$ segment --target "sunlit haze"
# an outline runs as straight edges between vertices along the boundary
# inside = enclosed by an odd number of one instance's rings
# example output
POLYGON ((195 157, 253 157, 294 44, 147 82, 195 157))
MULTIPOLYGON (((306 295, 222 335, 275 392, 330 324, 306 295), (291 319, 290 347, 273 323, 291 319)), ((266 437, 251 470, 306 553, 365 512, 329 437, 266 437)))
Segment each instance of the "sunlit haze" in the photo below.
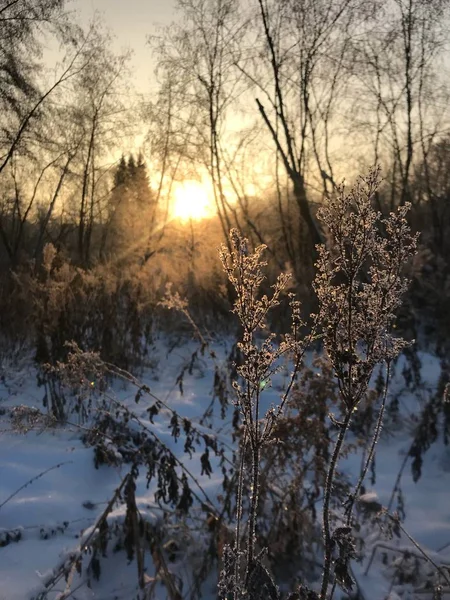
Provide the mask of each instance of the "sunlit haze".
POLYGON ((173 217, 185 221, 192 219, 196 220, 212 216, 215 212, 215 208, 213 203, 212 192, 206 184, 192 180, 188 180, 174 185, 172 211, 173 217))

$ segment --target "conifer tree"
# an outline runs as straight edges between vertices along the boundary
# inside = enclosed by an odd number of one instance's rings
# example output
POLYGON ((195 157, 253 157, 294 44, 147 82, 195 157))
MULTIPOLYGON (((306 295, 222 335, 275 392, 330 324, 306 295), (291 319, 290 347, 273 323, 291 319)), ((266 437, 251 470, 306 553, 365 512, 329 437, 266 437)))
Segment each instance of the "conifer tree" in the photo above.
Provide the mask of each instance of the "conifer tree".
POLYGON ((127 164, 124 156, 122 153, 121 159, 117 168, 114 174, 114 188, 116 188, 120 185, 125 183, 127 178, 127 164))
POLYGON ((107 248, 107 255, 113 255, 118 259, 128 262, 132 257, 143 256, 146 252, 151 233, 154 228, 155 212, 155 201, 150 185, 145 161, 143 156, 140 152, 136 160, 132 153, 127 160, 123 154, 114 175, 114 187, 111 194, 110 207, 111 214, 107 248))

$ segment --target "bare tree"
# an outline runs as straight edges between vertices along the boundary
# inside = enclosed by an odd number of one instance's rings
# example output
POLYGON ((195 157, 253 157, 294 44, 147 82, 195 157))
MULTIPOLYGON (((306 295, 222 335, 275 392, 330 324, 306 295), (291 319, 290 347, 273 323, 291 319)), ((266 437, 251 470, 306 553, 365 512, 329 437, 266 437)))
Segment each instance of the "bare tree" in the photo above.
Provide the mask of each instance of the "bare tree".
POLYGON ((49 197, 49 202, 45 209, 45 217, 40 224, 33 257, 37 258, 42 248, 45 233, 75 154, 74 150, 64 150, 58 154, 49 158, 42 156, 38 165, 34 165, 25 159, 13 158, 9 164, 9 180, 3 179, 3 197, 0 204, 0 235, 12 266, 16 266, 21 255, 25 255, 30 250, 34 233, 33 229, 36 215, 40 208, 45 205, 44 198, 49 197), (34 179, 33 185, 28 184, 34 179))
POLYGON ((60 73, 44 92, 34 90, 32 100, 24 108, 16 129, 10 127, 10 139, 3 144, 4 152, 0 160, 0 173, 4 186, 1 210, 0 231, 5 248, 11 262, 15 263, 24 243, 25 229, 35 228, 34 240, 27 249, 28 254, 38 257, 50 229, 56 211, 72 197, 72 202, 77 201, 78 249, 81 261, 86 264, 91 259, 91 243, 95 221, 100 219, 108 183, 105 176, 114 160, 111 156, 122 146, 126 133, 131 133, 129 113, 133 106, 132 93, 128 85, 126 66, 128 53, 117 56, 109 49, 110 37, 103 32, 99 22, 94 22, 83 35, 77 28, 77 40, 70 39, 66 44, 67 52, 60 68, 60 73), (125 89, 128 93, 127 106, 124 101, 125 89))
POLYGON ((182 14, 183 24, 173 24, 164 31, 162 38, 152 40, 155 49, 166 78, 178 82, 176 92, 172 87, 172 101, 177 103, 177 123, 172 122, 179 132, 186 136, 184 144, 179 145, 185 153, 184 159, 207 169, 211 179, 217 213, 225 236, 236 221, 236 213, 225 192, 224 185, 224 168, 222 161, 220 141, 224 135, 227 112, 235 97, 239 80, 234 70, 232 49, 242 36, 244 25, 239 19, 239 7, 236 0, 179 0, 178 6, 182 14))
POLYGON ((347 82, 343 74, 348 67, 351 48, 349 41, 365 15, 361 3, 354 0, 305 2, 259 0, 249 6, 249 32, 255 32, 254 40, 248 32, 244 47, 237 55, 235 62, 237 69, 245 75, 249 86, 247 94, 255 99, 261 121, 275 148, 276 156, 274 174, 278 199, 277 203, 284 244, 285 255, 293 268, 298 282, 305 280, 305 265, 314 263, 315 245, 321 242, 321 232, 315 221, 311 191, 317 180, 322 188, 322 198, 328 196, 336 186, 330 146, 335 127, 335 115, 339 102, 347 91, 347 82), (292 185, 292 192, 284 194, 280 169, 284 171, 292 185))
POLYGON ((352 76, 357 84, 354 93, 352 119, 371 136, 373 161, 388 164, 390 174, 390 210, 413 199, 410 187, 417 160, 424 160, 429 147, 439 130, 444 127, 443 120, 445 113, 442 109, 447 95, 445 82, 439 75, 442 55, 448 35, 448 2, 439 0, 430 2, 419 0, 386 0, 372 16, 360 38, 352 40, 354 51, 354 62, 352 76))
POLYGON ((86 60, 84 49, 89 36, 84 37, 78 27, 71 22, 64 10, 65 1, 61 0, 43 0, 38 3, 25 0, 5 3, 0 9, 0 106, 3 110, 0 119, 1 132, 0 145, 0 174, 8 164, 14 153, 18 151, 25 135, 41 116, 43 105, 56 89, 61 86, 83 68, 86 60), (44 68, 40 59, 43 42, 43 34, 49 33, 63 42, 68 50, 59 75, 43 91, 38 80, 43 78, 44 68))
POLYGON ((138 123, 136 118, 132 122, 133 100, 128 78, 127 64, 130 56, 129 51, 118 55, 114 54, 110 48, 111 39, 107 33, 103 33, 98 25, 94 25, 95 34, 94 41, 90 49, 91 59, 89 63, 72 82, 70 98, 71 102, 68 107, 69 118, 72 122, 78 138, 83 139, 77 150, 78 159, 74 163, 79 179, 79 193, 75 208, 77 215, 77 248, 79 260, 84 264, 89 264, 92 259, 91 249, 94 224, 100 217, 102 210, 101 200, 105 197, 106 189, 99 193, 100 182, 108 186, 105 176, 115 162, 111 155, 122 147, 127 136, 131 137, 138 123), (123 99, 128 94, 127 105, 123 99))

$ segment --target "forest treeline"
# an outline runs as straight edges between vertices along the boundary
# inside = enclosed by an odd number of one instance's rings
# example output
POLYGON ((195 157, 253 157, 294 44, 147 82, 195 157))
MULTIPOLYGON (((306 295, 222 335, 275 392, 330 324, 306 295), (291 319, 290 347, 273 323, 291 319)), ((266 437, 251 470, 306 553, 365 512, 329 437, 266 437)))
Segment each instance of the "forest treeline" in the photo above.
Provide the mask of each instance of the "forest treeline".
POLYGON ((155 328, 167 326, 166 314, 158 306, 168 283, 187 298, 204 324, 226 324, 232 299, 215 250, 235 226, 254 244, 266 244, 273 269, 293 272, 296 290, 309 309, 315 305, 311 290, 317 244, 328 234, 318 226, 316 211, 336 193, 344 176, 350 181, 374 165, 380 165, 384 179, 373 201, 383 215, 411 202, 410 225, 421 234, 421 248, 410 269, 413 282, 400 322, 406 336, 427 338, 444 350, 450 325, 446 304, 449 299, 450 164, 449 91, 449 3, 445 0, 303 0, 179 0, 177 20, 152 36, 149 22, 148 53, 156 68, 149 75, 148 93, 136 93, 130 51, 117 52, 113 37, 98 16, 85 28, 78 23, 74 4, 60 0, 0 0, 0 320, 2 350, 32 345, 40 362, 63 358, 66 339, 102 352, 104 358, 126 367, 143 360, 155 328), (175 183, 196 177, 210 179, 216 217, 181 222, 171 213, 170 202, 175 183))

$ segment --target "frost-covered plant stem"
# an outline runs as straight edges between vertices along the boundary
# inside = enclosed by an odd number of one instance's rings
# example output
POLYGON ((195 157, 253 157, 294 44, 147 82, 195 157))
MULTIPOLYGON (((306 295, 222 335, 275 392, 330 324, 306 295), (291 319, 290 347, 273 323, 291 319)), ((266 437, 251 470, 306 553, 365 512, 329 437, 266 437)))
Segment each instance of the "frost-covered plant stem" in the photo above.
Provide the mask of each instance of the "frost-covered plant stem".
POLYGON ((323 332, 324 348, 337 379, 341 401, 341 422, 331 416, 332 422, 340 429, 326 477, 323 512, 324 567, 319 600, 331 599, 336 583, 348 592, 352 587, 353 583, 350 573, 350 560, 354 555, 354 546, 350 526, 353 507, 370 463, 381 431, 389 373, 388 368, 385 393, 371 444, 371 448, 354 493, 348 499, 345 526, 339 526, 332 533, 330 522, 330 506, 336 469, 353 414, 366 394, 375 366, 389 362, 405 347, 405 341, 390 334, 390 329, 402 295, 407 290, 407 281, 401 273, 405 263, 415 251, 417 237, 411 235, 406 218, 408 206, 401 207, 385 219, 372 208, 372 199, 380 181, 379 172, 375 169, 365 178, 361 178, 348 194, 342 186, 326 207, 319 210, 319 217, 328 232, 329 243, 319 248, 318 271, 314 285, 319 301, 319 310, 315 321, 323 332), (333 583, 331 596, 327 596, 329 583, 333 583), (332 555, 338 549, 338 558, 332 555))
POLYGON ((380 437, 386 404, 390 375, 390 361, 386 365, 386 375, 382 400, 373 436, 371 440, 369 452, 367 456, 361 473, 354 491, 352 494, 346 507, 347 519, 347 525, 351 524, 352 513, 355 502, 359 495, 362 486, 375 453, 376 446, 380 437))
MULTIPOLYGON (((241 529, 242 517, 243 495, 244 478, 245 468, 245 453, 247 441, 247 433, 245 430, 240 460, 238 482, 236 501, 236 538, 235 542, 236 556, 239 557, 241 552, 241 529)), ((236 598, 237 588, 237 584, 239 581, 239 560, 236 560, 234 567, 234 575, 233 598, 236 598)))
POLYGON ((269 441, 276 420, 282 413, 300 365, 306 345, 300 341, 301 322, 298 303, 290 294, 290 305, 292 313, 291 331, 276 345, 274 334, 267 334, 267 314, 280 303, 280 298, 290 279, 289 275, 281 274, 274 285, 271 297, 260 293, 261 285, 265 277, 263 271, 266 263, 261 259, 265 246, 259 246, 251 254, 247 241, 234 229, 230 233, 230 253, 227 247, 222 247, 220 257, 229 281, 236 291, 236 298, 233 310, 238 316, 242 329, 242 338, 238 345, 244 358, 243 364, 236 368, 240 380, 233 383, 236 394, 236 404, 240 412, 243 425, 236 505, 236 537, 233 553, 232 575, 228 564, 221 575, 221 595, 236 600, 244 595, 252 599, 261 594, 269 594, 277 598, 276 588, 256 553, 256 529, 258 510, 261 452, 265 444, 269 441), (285 355, 289 355, 295 367, 285 393, 282 397, 279 406, 270 408, 265 414, 261 415, 261 394, 271 383, 271 378, 279 369, 279 360, 285 355), (247 472, 249 476, 249 497, 246 541, 242 540, 245 476, 247 472), (245 569, 241 563, 241 558, 245 558, 245 569))
POLYGON ((350 423, 351 419, 351 413, 348 413, 344 422, 340 424, 340 428, 327 473, 324 496, 323 509, 322 513, 323 519, 324 562, 321 590, 321 598, 326 599, 327 590, 330 579, 332 559, 332 541, 330 523, 330 503, 336 468, 350 423))
POLYGON ((247 562, 245 584, 248 585, 251 566, 254 559, 254 551, 256 535, 256 522, 258 503, 259 477, 260 459, 260 449, 258 441, 255 439, 255 443, 252 447, 252 462, 251 467, 252 471, 251 476, 251 500, 249 512, 248 541, 247 562))
POLYGON ((69 581, 71 581, 75 572, 77 562, 89 548, 92 542, 98 534, 103 524, 105 523, 113 508, 115 503, 122 493, 130 478, 130 473, 127 473, 123 478, 112 496, 108 502, 106 507, 91 529, 89 534, 83 539, 78 548, 68 559, 64 558, 59 567, 53 570, 53 573, 48 580, 44 583, 45 589, 36 596, 35 600, 45 600, 48 596, 49 592, 64 578, 66 579, 66 590, 57 597, 63 599, 68 598, 68 594, 71 594, 69 581))
MULTIPOLYGON (((323 517, 324 565, 320 596, 301 586, 299 593, 310 593, 320 600, 331 600, 336 584, 348 592, 354 583, 350 574, 350 561, 355 555, 350 523, 353 507, 370 464, 381 431, 389 374, 388 368, 385 393, 366 462, 353 494, 349 496, 346 513, 342 517, 343 524, 332 531, 331 518, 332 493, 338 464, 353 415, 366 395, 375 366, 388 363, 405 347, 405 342, 389 333, 407 281, 402 275, 403 266, 415 251, 416 237, 412 236, 406 220, 408 206, 400 207, 396 213, 384 218, 373 210, 371 200, 379 184, 379 171, 372 171, 367 178, 362 178, 347 195, 343 186, 318 213, 328 234, 329 244, 319 248, 318 272, 314 284, 319 303, 319 312, 314 317, 314 331, 322 330, 324 349, 337 380, 340 399, 340 420, 330 414, 331 422, 338 427, 338 435, 327 472, 324 494, 323 517), (327 590, 331 583, 331 597, 327 590)), ((237 600, 244 597, 253 600, 262 597, 278 600, 280 596, 276 586, 255 552, 261 449, 270 442, 274 424, 282 414, 289 392, 282 397, 280 405, 272 408, 264 415, 260 416, 260 396, 277 369, 277 360, 286 353, 291 354, 295 366, 288 389, 292 387, 305 347, 299 340, 299 304, 291 298, 293 317, 292 330, 276 348, 273 334, 266 334, 266 317, 270 310, 279 303, 279 298, 289 279, 283 274, 277 279, 271 298, 258 295, 263 278, 262 245, 250 253, 246 242, 235 229, 230 235, 230 251, 223 247, 221 257, 225 272, 236 293, 234 308, 242 326, 242 340, 238 345, 244 358, 237 370, 240 379, 234 383, 236 402, 242 416, 243 430, 236 516, 236 537, 234 553, 229 549, 227 562, 221 575, 220 596, 237 600), (250 488, 247 540, 242 552, 243 494, 246 468, 249 472, 250 488), (245 574, 242 569, 241 560, 245 555, 245 574), (265 337, 259 342, 259 336, 264 333, 265 337)))
POLYGON ((52 471, 68 464, 72 464, 72 461, 66 461, 57 464, 53 466, 46 469, 30 479, 11 494, 2 502, 0 504, 0 510, 10 501, 24 489, 48 473, 52 471))

